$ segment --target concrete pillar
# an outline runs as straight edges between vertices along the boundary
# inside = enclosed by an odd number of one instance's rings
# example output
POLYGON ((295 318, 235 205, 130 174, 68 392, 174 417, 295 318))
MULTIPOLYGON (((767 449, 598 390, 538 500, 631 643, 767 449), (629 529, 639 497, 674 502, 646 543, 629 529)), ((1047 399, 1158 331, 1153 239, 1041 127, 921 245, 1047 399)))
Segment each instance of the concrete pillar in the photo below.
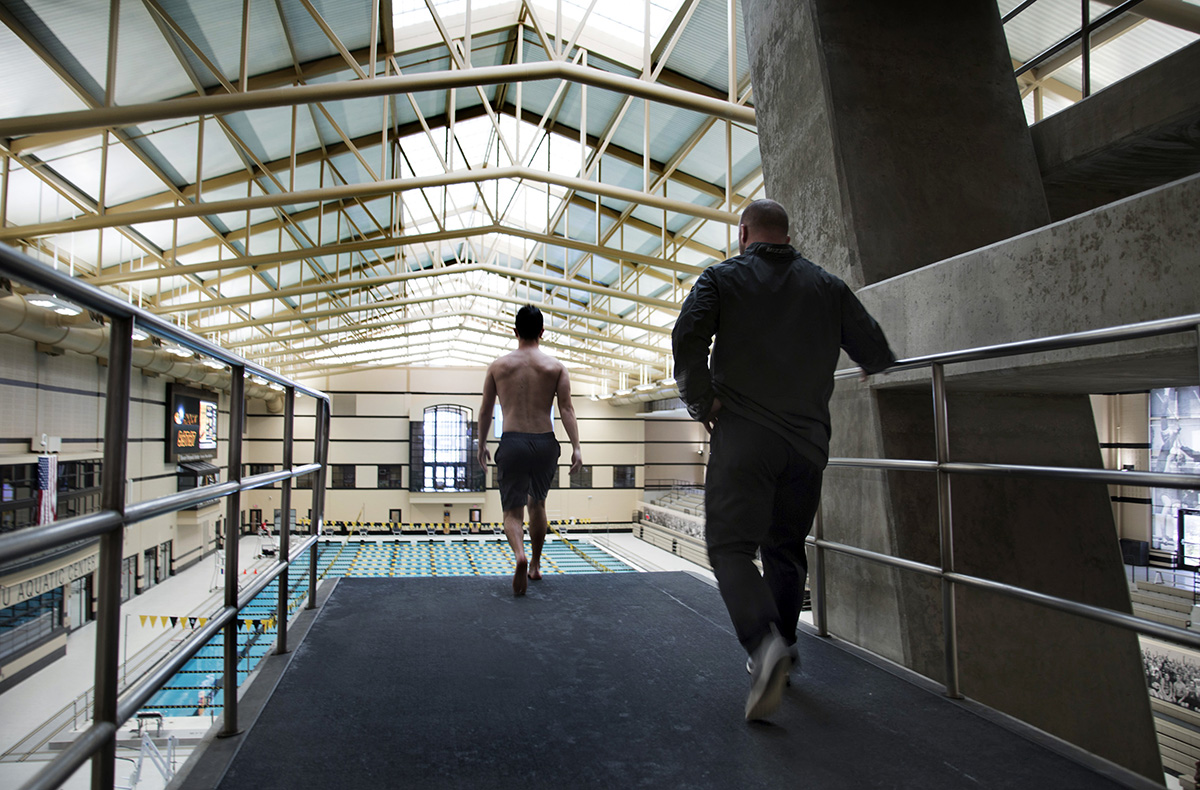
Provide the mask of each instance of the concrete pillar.
MULTIPOLYGON (((912 4, 826 0, 743 0, 767 196, 780 201, 791 214, 793 242, 806 256, 871 294, 863 301, 878 315, 898 354, 907 356, 1035 336, 1039 321, 1021 323, 1021 317, 1079 302, 1079 293, 1049 291, 1005 278, 993 268, 990 291, 971 288, 973 264, 982 275, 996 259, 971 253, 1047 225, 1049 216, 996 5, 990 0, 912 4), (920 279, 956 255, 955 275, 920 279), (995 299, 1013 309, 997 321, 989 308, 995 299), (953 324, 970 328, 962 333, 929 331, 953 324), (914 295, 909 279, 934 286, 914 295)), ((965 590, 957 596, 963 693, 1158 781, 1163 777, 1135 635, 965 590)), ((1105 487, 955 478, 953 493, 957 570, 1123 611, 1131 611, 1105 487)), ((1046 388, 992 365, 990 381, 950 373, 951 458, 966 461, 1101 466, 1087 394, 1093 381, 1046 388)), ((836 555, 828 561, 831 631, 938 680, 943 674, 941 598, 937 582, 836 555)), ((829 539, 935 564, 939 562, 935 480, 929 475, 829 469, 823 506, 829 539)), ((872 388, 840 383, 833 400, 832 456, 933 458, 932 401, 927 384, 909 374, 872 388)), ((1070 313, 1073 331, 1106 325, 1086 309, 1070 313)), ((1055 269, 1054 251, 1036 250, 1031 265, 1055 269)))
POLYGON ((793 211, 793 238, 801 250, 857 288, 1042 225, 1049 219, 1041 181, 995 3, 981 0, 908 3, 825 0, 748 0, 743 3, 767 192, 793 211))

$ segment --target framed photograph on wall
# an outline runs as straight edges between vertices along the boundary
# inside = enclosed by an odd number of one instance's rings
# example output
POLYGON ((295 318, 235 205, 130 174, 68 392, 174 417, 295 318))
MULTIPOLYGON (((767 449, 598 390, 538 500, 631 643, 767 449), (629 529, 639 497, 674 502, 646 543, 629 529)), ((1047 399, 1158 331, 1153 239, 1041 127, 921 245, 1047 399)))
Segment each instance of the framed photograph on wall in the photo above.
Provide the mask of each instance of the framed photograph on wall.
MULTIPOLYGON (((1151 390, 1149 404, 1150 472, 1200 474, 1200 387, 1182 388, 1162 388, 1151 390)), ((1181 512, 1200 510, 1200 491, 1184 489, 1151 488, 1152 509, 1151 542, 1153 547, 1177 553, 1179 566, 1200 567, 1200 520, 1181 518, 1181 512)))
POLYGON ((1151 697, 1193 711, 1200 712, 1200 654, 1143 636, 1140 640, 1148 690, 1151 697))

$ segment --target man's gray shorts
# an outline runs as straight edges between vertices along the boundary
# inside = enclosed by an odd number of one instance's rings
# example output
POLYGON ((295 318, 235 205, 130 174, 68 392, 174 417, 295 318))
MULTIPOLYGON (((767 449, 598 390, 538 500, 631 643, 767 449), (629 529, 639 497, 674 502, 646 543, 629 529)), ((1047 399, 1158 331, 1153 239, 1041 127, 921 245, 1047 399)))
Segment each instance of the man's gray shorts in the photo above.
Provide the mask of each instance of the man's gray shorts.
POLYGON ((503 511, 509 511, 524 507, 528 500, 541 503, 546 499, 562 449, 553 433, 518 433, 505 431, 494 457, 500 473, 499 487, 503 511))

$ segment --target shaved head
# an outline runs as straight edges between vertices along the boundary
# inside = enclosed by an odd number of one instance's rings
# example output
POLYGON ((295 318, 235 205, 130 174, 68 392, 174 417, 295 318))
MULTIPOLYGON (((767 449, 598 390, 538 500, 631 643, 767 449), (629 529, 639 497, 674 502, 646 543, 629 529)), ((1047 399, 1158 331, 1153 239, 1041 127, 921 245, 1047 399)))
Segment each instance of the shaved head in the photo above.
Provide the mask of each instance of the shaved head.
POLYGON ((790 239, 788 232, 789 220, 786 210, 778 202, 768 199, 760 199, 749 204, 741 214, 739 229, 739 247, 743 253, 747 245, 755 242, 788 243, 790 239))

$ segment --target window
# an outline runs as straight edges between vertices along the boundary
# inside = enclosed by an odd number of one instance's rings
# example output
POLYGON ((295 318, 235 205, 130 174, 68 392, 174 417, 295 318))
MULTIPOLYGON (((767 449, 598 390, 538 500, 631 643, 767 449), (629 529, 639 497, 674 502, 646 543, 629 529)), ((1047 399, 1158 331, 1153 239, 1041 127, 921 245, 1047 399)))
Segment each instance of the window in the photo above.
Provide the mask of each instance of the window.
MULTIPOLYGON (((37 463, 0 466, 0 533, 37 525, 37 463)), ((68 461, 60 460, 58 464, 57 491, 57 516, 59 520, 98 511, 100 507, 100 482, 102 462, 98 460, 68 461)))
MULTIPOLYGON (((268 473, 275 471, 275 465, 271 464, 245 464, 246 473, 245 471, 246 476, 253 476, 268 473)), ((273 488, 277 487, 277 484, 273 484, 268 488, 273 488)))
POLYGON ((158 555, 159 581, 165 580, 168 576, 172 575, 173 551, 173 541, 169 540, 160 544, 158 555))
POLYGON ((3 494, 0 498, 0 530, 5 532, 32 526, 36 523, 37 511, 36 493, 37 485, 37 471, 36 464, 18 464, 0 467, 0 490, 3 494))
POLYGON ((557 489, 561 487, 560 482, 560 467, 556 465, 551 479, 550 486, 551 489, 557 489))
POLYGON ((570 478, 570 488, 592 488, 592 465, 583 465, 578 472, 571 473, 570 478))
POLYGON ((453 405, 439 405, 424 409, 422 421, 410 421, 410 472, 409 489, 413 491, 484 491, 483 472, 478 466, 475 448, 476 423, 471 422, 471 409, 453 405))
POLYGON ((124 602, 132 598, 136 592, 137 559, 136 554, 123 559, 122 563, 121 584, 121 601, 124 602))
POLYGON ((403 466, 398 464, 393 465, 378 465, 378 480, 377 487, 380 489, 403 489, 402 480, 402 474, 403 466))
POLYGON ((613 488, 636 488, 636 466, 632 465, 615 465, 613 473, 613 488))
POLYGON ((330 482, 329 487, 332 489, 352 489, 356 487, 356 469, 355 465, 330 465, 330 482))
POLYGON ((0 611, 0 660, 45 641, 54 631, 63 626, 63 587, 53 590, 0 611))
POLYGON ((142 591, 148 590, 161 580, 158 561, 158 552, 156 548, 152 548, 144 550, 144 560, 143 565, 144 573, 142 591))
POLYGON ((314 485, 314 481, 315 473, 308 473, 294 478, 294 489, 301 490, 311 490, 314 485))

